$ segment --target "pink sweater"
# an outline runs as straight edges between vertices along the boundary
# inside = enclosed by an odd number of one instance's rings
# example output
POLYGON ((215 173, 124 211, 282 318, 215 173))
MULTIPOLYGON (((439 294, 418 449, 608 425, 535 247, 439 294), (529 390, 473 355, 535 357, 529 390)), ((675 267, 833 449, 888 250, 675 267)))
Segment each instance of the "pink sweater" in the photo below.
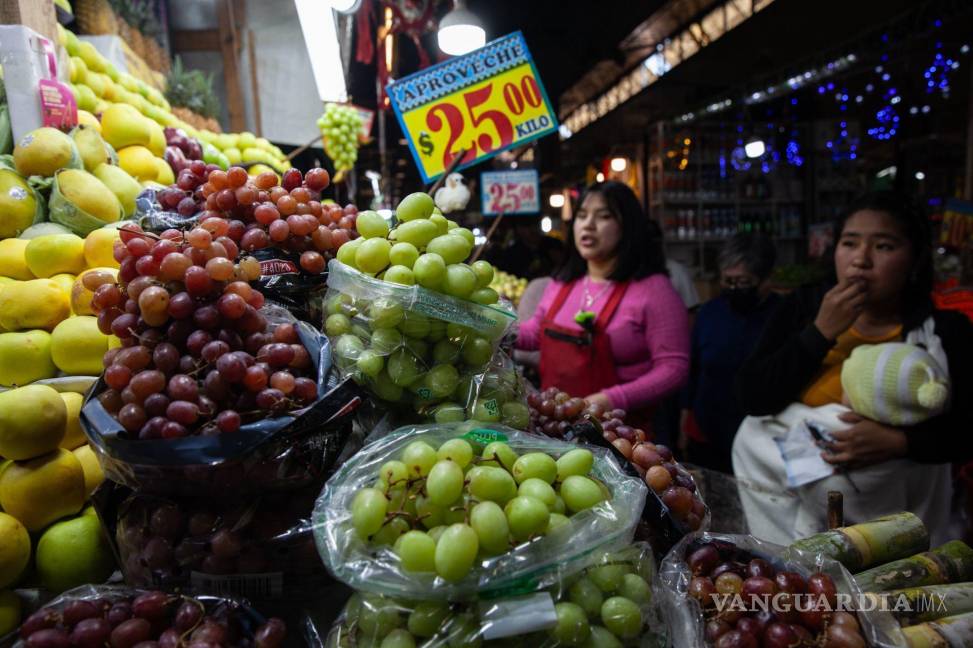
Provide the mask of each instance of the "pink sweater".
MULTIPOLYGON (((681 387, 689 373, 689 328, 686 308, 667 277, 658 274, 631 282, 607 328, 616 370, 620 383, 603 390, 614 406, 628 410, 639 409, 654 403, 681 387)), ((521 323, 516 347, 533 351, 539 348, 542 332, 542 322, 563 283, 552 281, 546 288, 537 310, 530 319, 521 323)), ((574 322, 574 316, 580 308, 583 294, 582 279, 574 285, 568 297, 555 318, 555 323, 581 332, 581 327, 574 322)), ((589 281, 589 295, 599 295, 590 310, 598 314, 607 302, 611 289, 601 291, 605 284, 589 281)))

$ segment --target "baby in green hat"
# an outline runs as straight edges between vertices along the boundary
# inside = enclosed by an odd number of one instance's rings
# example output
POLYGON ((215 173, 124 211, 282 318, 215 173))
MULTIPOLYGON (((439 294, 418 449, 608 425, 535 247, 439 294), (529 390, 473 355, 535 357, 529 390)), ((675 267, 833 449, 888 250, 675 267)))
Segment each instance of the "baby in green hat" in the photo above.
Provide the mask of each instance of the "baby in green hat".
POLYGON ((945 410, 950 394, 948 377, 931 354, 920 346, 904 343, 884 343, 856 347, 842 366, 841 381, 844 394, 844 403, 859 415, 887 425, 910 426, 936 416, 945 410))

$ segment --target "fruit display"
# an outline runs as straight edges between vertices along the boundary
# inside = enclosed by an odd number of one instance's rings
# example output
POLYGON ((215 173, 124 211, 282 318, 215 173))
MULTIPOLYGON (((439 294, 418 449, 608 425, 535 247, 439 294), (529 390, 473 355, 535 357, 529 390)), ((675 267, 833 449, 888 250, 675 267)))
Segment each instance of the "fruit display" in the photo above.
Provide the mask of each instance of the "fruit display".
POLYGON ((457 423, 466 420, 474 420, 485 423, 499 423, 512 428, 526 431, 529 423, 529 413, 526 401, 524 383, 513 362, 502 350, 498 350, 482 374, 468 374, 460 377, 460 389, 456 392, 460 402, 445 402, 434 407, 431 411, 433 420, 438 423, 457 423))
POLYGON ((278 618, 265 619, 241 602, 215 597, 193 597, 154 590, 147 591, 113 586, 94 587, 84 586, 70 591, 46 605, 25 620, 18 633, 24 648, 39 648, 104 646, 125 647, 154 645, 171 648, 182 644, 248 648, 278 648, 283 645, 287 634, 286 624, 278 618))
POLYGON ((328 103, 322 116, 318 118, 317 125, 322 134, 325 153, 332 159, 337 172, 343 173, 351 170, 356 162, 362 126, 362 121, 358 112, 352 107, 332 103, 328 103))
POLYGON ((502 647, 558 648, 566 646, 599 646, 610 647, 650 642, 659 646, 667 633, 655 615, 650 586, 654 572, 650 547, 637 543, 619 551, 598 553, 583 572, 560 580, 540 595, 553 606, 537 609, 553 609, 554 615, 537 613, 499 632, 492 626, 506 611, 503 600, 495 605, 470 606, 433 601, 420 601, 360 593, 353 595, 329 633, 325 645, 336 648, 369 645, 412 646, 421 645, 428 648, 465 647, 502 647))
POLYGON ((492 283, 488 286, 493 289, 502 297, 512 302, 515 306, 519 305, 520 299, 526 288, 528 280, 496 269, 492 283))
POLYGON ((499 425, 489 429, 463 424, 404 428, 368 444, 330 478, 315 507, 314 522, 319 552, 332 574, 352 587, 375 593, 392 593, 421 599, 460 600, 488 590, 501 590, 523 576, 525 568, 539 584, 554 578, 555 570, 567 574, 580 558, 604 543, 629 540, 646 495, 643 482, 624 474, 603 449, 584 450, 567 443, 544 440, 499 425))

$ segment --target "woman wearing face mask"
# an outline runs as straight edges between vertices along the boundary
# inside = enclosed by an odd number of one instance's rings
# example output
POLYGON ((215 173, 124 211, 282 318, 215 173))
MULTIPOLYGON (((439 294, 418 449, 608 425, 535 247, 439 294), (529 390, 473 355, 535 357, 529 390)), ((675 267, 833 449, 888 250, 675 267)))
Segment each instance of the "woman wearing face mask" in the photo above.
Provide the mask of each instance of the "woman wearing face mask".
POLYGON ((692 332, 690 378, 683 392, 683 406, 680 445, 691 463, 732 474, 730 452, 734 436, 745 415, 728 385, 732 385, 739 369, 752 350, 779 298, 769 290, 769 277, 774 266, 776 255, 773 243, 767 235, 740 233, 728 240, 719 256, 721 294, 700 307, 692 332))
POLYGON ((951 490, 949 463, 968 460, 973 454, 973 327, 961 314, 934 309, 930 296, 932 285, 931 238, 928 220, 902 197, 887 191, 861 197, 835 226, 834 278, 825 285, 806 287, 785 298, 770 319, 756 349, 740 371, 737 383, 744 410, 752 416, 743 421, 733 446, 734 473, 764 488, 740 491, 753 534, 781 543, 825 529, 827 490, 843 491, 845 520, 849 524, 907 509, 923 519, 936 544, 946 538, 951 490), (831 432, 834 441, 823 444, 822 459, 842 472, 788 490, 787 470, 774 440, 798 423, 785 420, 790 412, 843 402, 841 379, 842 365, 857 346, 895 341, 920 345, 932 355, 951 383, 953 396, 943 413, 911 427, 886 426, 850 411, 839 418, 845 425, 831 432))
POLYGON ((545 290, 540 305, 531 319, 521 324, 516 347, 529 350, 540 349, 541 388, 554 386, 574 396, 582 396, 606 409, 619 408, 631 413, 627 420, 647 430, 651 405, 679 388, 689 372, 687 311, 666 275, 665 260, 660 241, 649 236, 645 216, 634 193, 624 184, 610 181, 593 185, 584 192, 572 222, 567 258, 545 290))

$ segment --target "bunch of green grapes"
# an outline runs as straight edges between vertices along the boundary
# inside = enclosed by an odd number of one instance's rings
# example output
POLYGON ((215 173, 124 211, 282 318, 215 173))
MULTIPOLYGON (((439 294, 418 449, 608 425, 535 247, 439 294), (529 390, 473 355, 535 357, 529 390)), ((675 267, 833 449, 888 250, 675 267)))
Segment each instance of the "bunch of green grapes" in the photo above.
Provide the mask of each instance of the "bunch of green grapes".
POLYGON ((521 378, 506 355, 499 352, 485 373, 478 375, 463 375, 457 394, 457 402, 445 402, 431 409, 430 413, 436 423, 455 423, 470 420, 488 423, 499 423, 515 429, 526 431, 530 423, 530 414, 521 378))
POLYGON ((336 171, 348 171, 352 169, 357 159, 359 144, 359 135, 362 125, 361 118, 357 111, 353 108, 337 104, 331 103, 326 106, 324 114, 317 121, 317 125, 322 134, 325 151, 335 164, 336 171))
POLYGON ((389 460, 380 467, 373 486, 359 490, 350 505, 351 522, 355 533, 372 548, 391 547, 403 572, 434 574, 448 582, 461 581, 481 562, 548 533, 569 522, 569 517, 612 498, 604 484, 588 476, 595 458, 588 449, 573 449, 557 458, 543 452, 519 454, 503 441, 490 442, 477 458, 472 445, 461 437, 443 442, 438 449, 419 439, 406 445, 397 459, 389 460))

